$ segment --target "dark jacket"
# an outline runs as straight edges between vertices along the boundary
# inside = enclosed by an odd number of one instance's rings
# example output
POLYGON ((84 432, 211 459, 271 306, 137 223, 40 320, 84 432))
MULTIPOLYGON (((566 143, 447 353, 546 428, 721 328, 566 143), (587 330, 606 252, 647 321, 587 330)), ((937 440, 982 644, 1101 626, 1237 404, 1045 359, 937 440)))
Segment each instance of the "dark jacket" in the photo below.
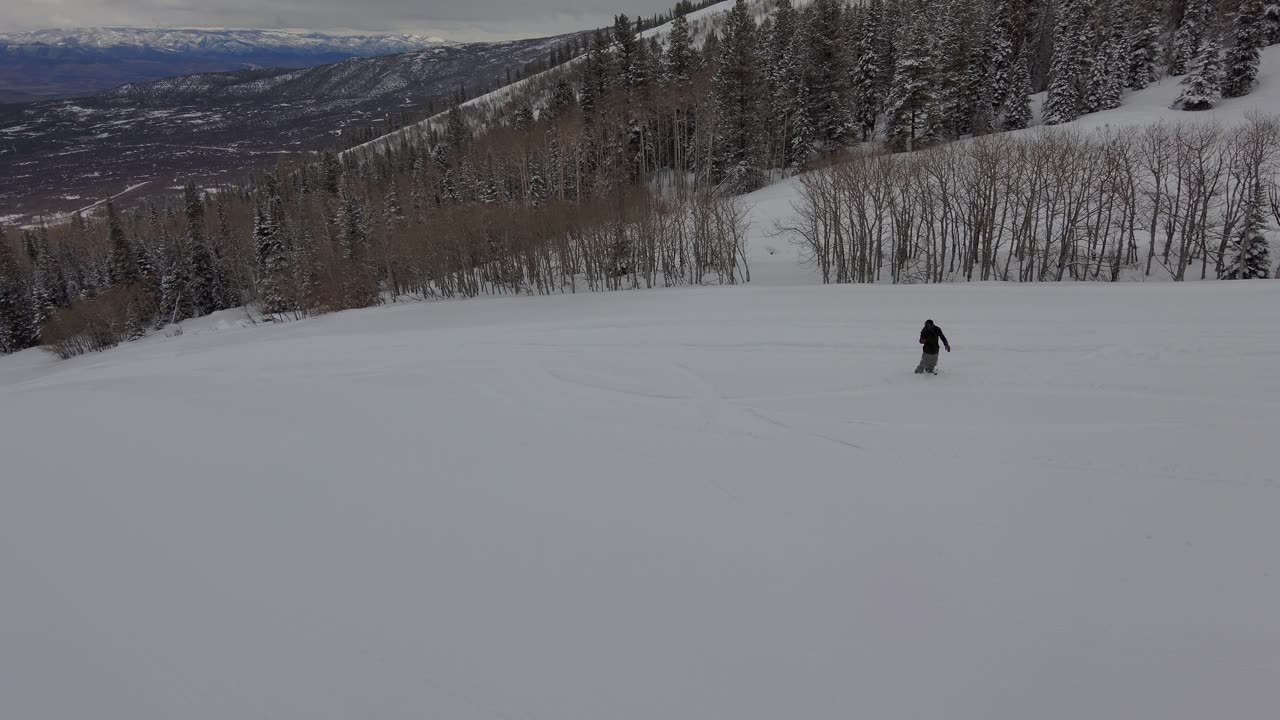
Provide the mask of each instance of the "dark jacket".
POLYGON ((925 354, 935 355, 939 353, 939 343, 949 346, 949 343, 945 335, 937 325, 926 325, 922 330, 920 336, 920 343, 924 345, 923 350, 925 354))

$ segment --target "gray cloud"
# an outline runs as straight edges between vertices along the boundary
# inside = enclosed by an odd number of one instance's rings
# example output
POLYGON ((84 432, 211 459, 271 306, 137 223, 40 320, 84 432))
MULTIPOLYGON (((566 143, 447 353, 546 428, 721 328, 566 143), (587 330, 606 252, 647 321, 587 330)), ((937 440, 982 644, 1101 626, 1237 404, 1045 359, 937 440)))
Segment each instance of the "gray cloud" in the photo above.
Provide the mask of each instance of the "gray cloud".
POLYGON ((607 25, 615 13, 650 15, 670 8, 676 0, 153 0, 0 0, 5 9, 0 15, 0 31, 95 26, 293 28, 379 32, 414 32, 435 34, 457 40, 487 40, 542 36, 607 25))

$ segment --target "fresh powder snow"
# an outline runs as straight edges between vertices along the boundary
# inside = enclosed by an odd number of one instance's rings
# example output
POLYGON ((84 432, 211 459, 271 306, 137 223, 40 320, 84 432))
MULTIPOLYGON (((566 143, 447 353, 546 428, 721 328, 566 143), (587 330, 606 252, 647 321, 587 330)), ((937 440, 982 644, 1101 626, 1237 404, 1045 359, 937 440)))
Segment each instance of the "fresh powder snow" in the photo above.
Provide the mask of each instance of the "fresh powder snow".
POLYGON ((459 720, 935 718, 989 720, 1266 718, 1280 706, 1280 470, 1274 444, 1280 436, 1280 282, 814 287, 779 242, 775 257, 756 242, 755 286, 405 304, 252 327, 229 311, 96 355, 58 362, 36 350, 0 358, 0 578, 0 691, 6 717, 26 719, 450 718, 459 720), (938 377, 912 375, 924 319, 938 322, 953 344, 938 377))

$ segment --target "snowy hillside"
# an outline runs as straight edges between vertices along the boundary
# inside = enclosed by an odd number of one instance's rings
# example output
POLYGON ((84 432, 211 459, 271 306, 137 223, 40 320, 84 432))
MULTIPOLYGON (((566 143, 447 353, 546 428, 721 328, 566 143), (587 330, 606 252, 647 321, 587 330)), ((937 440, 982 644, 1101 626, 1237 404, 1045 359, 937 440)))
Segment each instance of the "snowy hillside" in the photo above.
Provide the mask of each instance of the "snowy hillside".
MULTIPOLYGON (((514 100, 527 91, 532 91, 540 85, 549 89, 554 80, 572 71, 585 58, 579 57, 561 65, 470 99, 460 105, 474 116, 485 118, 509 109, 514 100)), ((691 38, 699 47, 711 32, 719 27, 737 0, 724 0, 686 14, 691 38)), ((342 154, 365 153, 389 146, 394 146, 403 140, 426 137, 433 125, 443 122, 444 112, 395 131, 346 151, 342 154)), ((750 0, 753 16, 761 23, 772 9, 774 0, 750 0)), ((671 22, 641 32, 637 37, 664 40, 671 27, 671 22)), ((797 0, 792 4, 799 8, 807 5, 810 0, 797 0)))
POLYGON ((229 313, 99 355, 58 363, 34 351, 0 359, 0 575, 6 579, 0 626, 0 691, 8 715, 26 720, 291 718, 626 719, 928 718, 1014 720, 1263 718, 1279 707, 1280 575, 1273 570, 1280 539, 1280 476, 1273 447, 1280 434, 1280 385, 1270 361, 1279 351, 1280 282, 1181 285, 738 287, 405 305, 243 329, 229 313), (953 342, 940 377, 912 376, 919 324, 934 317, 953 342))
MULTIPOLYGON (((1229 124, 1242 120, 1252 113, 1280 113, 1280 45, 1263 48, 1256 87, 1245 97, 1221 99, 1216 109, 1197 112, 1174 110, 1172 106, 1182 90, 1180 77, 1161 76, 1155 84, 1139 91, 1125 90, 1121 108, 1086 114, 1066 125, 1088 130, 1106 126, 1141 125, 1164 121, 1216 121, 1229 124)), ((547 89, 551 88, 550 78, 560 76, 583 59, 578 57, 572 62, 472 99, 462 104, 476 117, 487 119, 499 116, 525 91, 540 84, 547 89)), ((712 30, 718 30, 736 0, 726 0, 688 14, 691 37, 699 47, 712 30)), ((395 144, 406 138, 421 138, 434 126, 444 121, 442 113, 414 125, 401 129, 353 149, 365 152, 395 144)), ((772 0, 751 0, 749 4, 752 17, 760 24, 773 11, 775 4, 772 0)), ((641 37, 664 40, 671 27, 668 23, 641 33, 641 37)), ((1032 96, 1033 125, 1038 125, 1045 96, 1043 92, 1032 96)), ((792 5, 798 9, 807 6, 811 0, 793 0, 792 5)))
MULTIPOLYGON (((1197 112, 1170 109, 1181 89, 1178 78, 1165 78, 1159 83, 1141 91, 1128 93, 1121 108, 1085 115, 1071 123, 1059 126, 1060 130, 1090 131, 1130 127, 1147 127, 1158 124, 1171 125, 1178 123, 1213 123, 1225 128, 1241 125, 1251 118, 1280 115, 1280 44, 1266 49, 1262 55, 1258 85, 1249 96, 1223 99, 1215 109, 1197 112)), ((792 244, 796 234, 779 232, 777 227, 796 226, 798 222, 797 206, 801 201, 805 175, 797 175, 782 180, 741 197, 748 210, 753 231, 750 245, 754 251, 774 260, 795 257, 797 250, 792 244), (774 250, 770 256, 765 248, 774 250)), ((1046 129, 1037 122, 1035 127, 1013 132, 1011 136, 1036 137, 1046 129)), ((1278 248, 1275 229, 1269 227, 1267 233, 1272 238, 1270 246, 1278 248)), ((1167 273, 1157 273, 1141 279, 1169 278, 1167 273)), ((1041 94, 1033 98, 1037 114, 1043 98, 1041 94)), ((798 279, 798 270, 791 270, 786 276, 792 280, 798 279)))
MULTIPOLYGON (((1226 125, 1238 123, 1252 114, 1280 114, 1280 44, 1262 50, 1257 82, 1252 92, 1244 97, 1221 99, 1214 109, 1202 111, 1188 111, 1171 109, 1182 90, 1180 77, 1162 77, 1154 84, 1140 91, 1127 91, 1119 108, 1084 115, 1067 126, 1083 129, 1092 129, 1109 126, 1147 125, 1162 122, 1214 122, 1226 125)), ((1038 119, 1044 99, 1044 92, 1033 97, 1033 108, 1038 119)))

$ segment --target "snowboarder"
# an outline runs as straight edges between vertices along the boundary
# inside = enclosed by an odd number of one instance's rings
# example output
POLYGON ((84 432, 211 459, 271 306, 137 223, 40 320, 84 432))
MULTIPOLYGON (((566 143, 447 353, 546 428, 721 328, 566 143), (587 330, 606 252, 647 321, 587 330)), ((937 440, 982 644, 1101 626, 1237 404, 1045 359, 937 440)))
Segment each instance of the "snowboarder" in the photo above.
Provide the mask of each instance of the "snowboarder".
POLYGON ((925 322, 920 334, 919 341, 923 346, 922 358, 915 370, 916 374, 924 373, 937 374, 937 367, 939 352, 939 340, 947 352, 951 351, 948 340, 942 330, 930 319, 925 322))

